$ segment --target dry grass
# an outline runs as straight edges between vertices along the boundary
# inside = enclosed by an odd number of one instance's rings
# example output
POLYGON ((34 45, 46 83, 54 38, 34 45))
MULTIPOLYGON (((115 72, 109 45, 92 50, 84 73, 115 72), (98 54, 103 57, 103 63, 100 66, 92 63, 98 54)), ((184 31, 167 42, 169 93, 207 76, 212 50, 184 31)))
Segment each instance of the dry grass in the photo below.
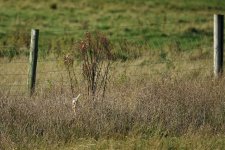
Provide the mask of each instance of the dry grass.
POLYGON ((101 139, 97 140, 91 139, 84 139, 78 140, 73 143, 63 147, 58 147, 58 149, 72 150, 77 149, 81 150, 92 149, 104 150, 107 149, 121 149, 125 150, 136 149, 147 150, 151 149, 158 150, 167 149, 165 150, 172 149, 191 149, 200 150, 205 149, 203 150, 218 149, 224 149, 225 147, 224 140, 224 136, 219 136, 213 137, 196 134, 193 134, 189 135, 185 135, 179 138, 175 137, 162 138, 158 137, 152 137, 148 139, 143 138, 139 137, 130 137, 123 139, 125 140, 109 139, 101 139))
MULTIPOLYGON (((71 100, 72 99, 70 91, 66 88, 58 86, 52 88, 48 90, 44 89, 32 97, 11 97, 4 93, 0 93, 0 116, 1 149, 7 149, 16 148, 23 149, 38 148, 52 144, 58 146, 68 144, 77 139, 86 138, 92 138, 96 140, 103 139, 126 139, 126 136, 131 137, 140 137, 146 139, 151 139, 151 137, 160 137, 169 138, 183 136, 189 133, 199 133, 202 135, 210 135, 214 136, 219 135, 225 131, 224 125, 225 121, 225 105, 224 101, 225 97, 224 91, 225 87, 225 78, 218 81, 205 78, 202 80, 196 79, 172 78, 168 77, 160 78, 154 81, 150 80, 148 81, 140 78, 137 80, 127 80, 126 82, 118 84, 118 80, 113 80, 110 85, 104 101, 98 101, 94 110, 92 101, 88 96, 84 95, 80 98, 81 106, 80 110, 75 116, 72 109, 71 100)), ((87 89, 81 87, 80 91, 83 92, 87 89)))
POLYGON ((224 91, 225 87, 225 77, 218 80, 212 79, 212 32, 213 24, 212 14, 225 12, 223 2, 211 2, 203 0, 195 1, 158 1, 154 0, 150 1, 144 0, 136 1, 132 0, 111 2, 99 0, 94 2, 87 0, 72 2, 72 0, 61 1, 57 0, 41 1, 35 5, 29 0, 12 2, 3 0, 0 4, 2 14, 1 18, 1 34, 0 45, 3 46, 0 51, 0 103, 0 149, 224 149, 225 97, 224 91), (110 71, 110 81, 103 100, 98 99, 100 95, 96 94, 96 104, 88 95, 88 83, 82 76, 80 58, 80 54, 75 52, 75 60, 70 70, 63 65, 62 55, 73 52, 76 48, 74 44, 83 34, 87 30, 99 30, 108 35, 113 44, 112 50, 116 57, 110 71), (44 62, 38 62, 36 94, 31 97, 26 97, 27 88, 26 84, 28 67, 28 63, 13 63, 17 61, 27 61, 27 58, 17 58, 28 56, 29 39, 29 30, 37 25, 41 30, 39 60, 44 62), (72 98, 79 93, 83 94, 80 98, 80 107, 75 116, 72 106, 72 98), (59 61, 46 62, 45 58, 56 56, 59 61), (8 63, 4 57, 8 57, 12 62, 8 63))

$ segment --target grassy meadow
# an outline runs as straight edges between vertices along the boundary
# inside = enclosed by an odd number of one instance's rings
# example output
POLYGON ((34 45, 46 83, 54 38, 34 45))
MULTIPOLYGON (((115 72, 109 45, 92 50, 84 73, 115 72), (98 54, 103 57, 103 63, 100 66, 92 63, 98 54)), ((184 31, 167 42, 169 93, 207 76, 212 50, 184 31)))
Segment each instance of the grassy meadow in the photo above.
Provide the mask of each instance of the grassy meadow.
POLYGON ((98 0, 94 1, 88 0, 41 0, 37 2, 33 0, 13 1, 0 0, 0 149, 6 150, 11 149, 127 149, 225 149, 225 96, 224 92, 225 86, 225 78, 215 79, 213 75, 213 13, 225 14, 225 1, 196 0, 172 0, 98 0), (27 87, 30 32, 32 28, 40 28, 36 91, 32 97, 28 96, 27 87), (72 98, 77 95, 81 93, 76 114, 72 108, 72 98), (111 67, 106 68, 108 61, 111 67), (95 52, 101 56, 94 56, 95 52), (102 55, 101 50, 107 53, 102 55), (100 66, 92 69, 94 65, 100 66))

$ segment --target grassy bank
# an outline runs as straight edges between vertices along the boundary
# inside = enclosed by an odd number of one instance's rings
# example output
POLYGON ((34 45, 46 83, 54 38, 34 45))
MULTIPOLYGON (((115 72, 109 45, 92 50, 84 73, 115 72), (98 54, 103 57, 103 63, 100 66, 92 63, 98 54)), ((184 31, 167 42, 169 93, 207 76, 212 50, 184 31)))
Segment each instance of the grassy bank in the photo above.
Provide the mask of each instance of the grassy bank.
MULTIPOLYGON (((225 78, 214 79, 212 75, 213 41, 213 13, 225 14, 225 2, 202 0, 197 1, 142 0, 138 1, 130 0, 119 1, 99 0, 93 2, 89 0, 55 0, 34 2, 29 0, 19 1, 6 1, 0 0, 0 112, 0 149, 224 149, 225 97, 225 78), (89 87, 90 83, 84 77, 82 54, 80 50, 87 50, 86 46, 99 52, 95 47, 99 42, 83 46, 81 41, 89 40, 83 35, 90 31, 91 35, 97 31, 102 32, 100 40, 104 45, 100 48, 112 51, 110 71, 104 98, 100 90, 94 97, 90 96, 89 87), (36 91, 32 97, 27 95, 27 79, 30 32, 31 28, 40 28, 39 55, 37 73, 36 91), (81 97, 79 101, 79 108, 76 115, 72 109, 72 98, 81 92, 81 97), (73 61, 69 67, 65 65, 65 56, 73 61)), ((93 41, 99 36, 93 36, 93 41)), ((87 56, 92 55, 87 51, 87 56)))
POLYGON ((49 144, 57 147, 71 145, 78 143, 82 139, 87 142, 92 139, 90 143, 96 144, 93 148, 108 147, 107 142, 111 142, 113 147, 122 143, 120 148, 128 148, 152 146, 160 149, 170 147, 179 148, 184 147, 191 148, 203 148, 207 145, 214 147, 219 147, 223 146, 223 141, 221 144, 221 138, 223 139, 225 115, 224 94, 224 79, 218 82, 209 79, 199 80, 175 79, 165 78, 161 79, 159 77, 157 81, 145 81, 145 84, 141 79, 127 81, 123 84, 111 83, 107 92, 107 96, 103 99, 96 99, 96 103, 93 103, 92 99, 85 94, 85 87, 76 90, 76 93, 81 92, 83 97, 80 99, 79 112, 75 115, 72 109, 71 100, 72 99, 70 91, 64 87, 55 87, 50 90, 44 89, 31 98, 26 96, 22 97, 7 96, 7 94, 1 93, 0 113, 1 140, 2 147, 7 149, 11 146, 21 149, 28 149, 32 147, 48 147, 49 144), (132 138, 135 142, 134 145, 126 145, 126 143, 132 142, 132 138), (200 138, 198 142, 193 140, 192 135, 196 138, 200 138), (205 143, 205 138, 211 140, 211 143, 205 143))

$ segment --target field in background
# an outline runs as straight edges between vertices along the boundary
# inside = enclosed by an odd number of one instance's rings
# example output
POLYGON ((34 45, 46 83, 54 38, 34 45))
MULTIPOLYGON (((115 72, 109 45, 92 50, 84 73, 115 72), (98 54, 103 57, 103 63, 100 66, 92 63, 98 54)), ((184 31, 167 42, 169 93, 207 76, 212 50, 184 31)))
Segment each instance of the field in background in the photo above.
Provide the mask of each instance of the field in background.
POLYGON ((28 0, 20 1, 6 1, 0 0, 0 149, 103 149, 224 149, 225 97, 224 91, 225 79, 214 80, 212 72, 213 67, 213 13, 225 14, 225 1, 200 0, 196 1, 164 0, 160 1, 154 0, 128 0, 120 1, 98 0, 94 2, 90 0, 69 0, 61 1, 57 0, 33 2, 28 0), (78 43, 83 39, 85 32, 100 31, 110 40, 114 58, 110 71, 110 79, 105 98, 99 100, 94 109, 87 92, 87 84, 82 75, 82 63, 80 53, 78 49, 78 43), (37 91, 33 97, 27 96, 27 84, 28 60, 31 28, 40 28, 39 55, 37 73, 37 91), (80 112, 76 117, 72 111, 71 102, 72 97, 71 84, 75 86, 75 94, 82 93, 80 112), (73 81, 70 80, 68 72, 64 64, 64 58, 66 54, 71 54, 75 60, 73 67, 73 81))
POLYGON ((12 57, 19 54, 28 55, 26 49, 29 45, 30 28, 39 28, 41 32, 40 35, 40 55, 44 57, 47 54, 52 53, 60 55, 73 49, 73 44, 83 37, 84 33, 88 31, 99 31, 104 33, 114 44, 116 48, 115 51, 117 57, 124 60, 137 57, 141 55, 143 51, 148 51, 154 49, 162 52, 162 55, 168 51, 178 51, 190 53, 201 49, 204 56, 208 56, 210 51, 204 49, 212 46, 213 18, 213 13, 219 13, 223 14, 225 5, 223 1, 216 2, 201 0, 197 2, 193 1, 180 1, 176 0, 172 2, 165 0, 159 2, 155 0, 150 1, 146 0, 135 1, 131 0, 125 1, 107 1, 99 0, 94 3, 88 0, 78 1, 41 1, 35 4, 27 0, 14 2, 10 1, 1 2, 0 44, 1 48, 0 53, 1 56, 8 55, 12 57), (123 47, 124 42, 128 42, 129 50, 127 50, 123 47), (133 45, 138 46, 138 49, 132 50, 133 45), (4 51, 11 51, 8 54, 4 51))

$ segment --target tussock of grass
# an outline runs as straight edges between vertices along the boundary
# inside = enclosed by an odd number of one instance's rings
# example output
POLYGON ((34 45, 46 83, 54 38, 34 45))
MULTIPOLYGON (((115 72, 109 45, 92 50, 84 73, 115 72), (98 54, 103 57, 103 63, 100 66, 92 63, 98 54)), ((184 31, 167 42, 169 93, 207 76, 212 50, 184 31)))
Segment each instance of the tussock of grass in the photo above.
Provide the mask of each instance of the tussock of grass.
POLYGON ((224 86, 225 80, 215 81, 207 79, 203 80, 161 79, 157 81, 142 83, 135 81, 131 81, 127 83, 134 86, 123 85, 110 87, 110 90, 104 100, 98 100, 94 108, 91 99, 84 95, 82 96, 80 101, 82 106, 76 117, 72 111, 71 98, 68 91, 61 91, 58 86, 46 93, 39 93, 32 97, 14 97, 6 96, 2 92, 0 96, 0 112, 1 144, 3 149, 12 147, 24 149, 38 146, 37 144, 29 145, 29 143, 40 143, 44 145, 48 143, 63 145, 68 144, 77 139, 84 138, 92 138, 96 140, 104 138, 110 139, 112 138, 123 139, 127 136, 141 137, 147 139, 154 137, 162 137, 167 138, 175 136, 177 137, 186 135, 189 133, 198 133, 202 135, 210 135, 215 136, 225 132, 224 124, 225 120, 224 86))

